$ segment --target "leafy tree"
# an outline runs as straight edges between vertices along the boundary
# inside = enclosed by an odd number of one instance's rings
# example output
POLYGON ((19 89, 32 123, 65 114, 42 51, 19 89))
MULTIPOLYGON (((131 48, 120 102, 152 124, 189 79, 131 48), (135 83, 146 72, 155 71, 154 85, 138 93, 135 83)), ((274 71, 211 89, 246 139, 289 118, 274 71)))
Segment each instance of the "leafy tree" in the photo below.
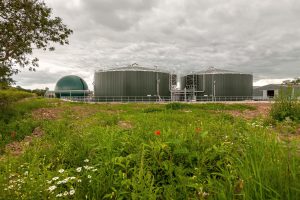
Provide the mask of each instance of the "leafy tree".
POLYGON ((58 43, 62 45, 69 43, 68 38, 72 31, 66 25, 62 23, 62 19, 58 17, 52 17, 52 12, 51 8, 47 7, 43 0, 1 0, 0 3, 0 87, 13 83, 12 75, 19 72, 16 66, 27 67, 32 71, 35 71, 36 67, 38 67, 38 59, 31 56, 33 49, 54 50, 54 47, 50 44, 58 43))
POLYGON ((284 85, 299 85, 300 83, 300 77, 296 78, 295 78, 291 80, 286 80, 281 83, 284 85))

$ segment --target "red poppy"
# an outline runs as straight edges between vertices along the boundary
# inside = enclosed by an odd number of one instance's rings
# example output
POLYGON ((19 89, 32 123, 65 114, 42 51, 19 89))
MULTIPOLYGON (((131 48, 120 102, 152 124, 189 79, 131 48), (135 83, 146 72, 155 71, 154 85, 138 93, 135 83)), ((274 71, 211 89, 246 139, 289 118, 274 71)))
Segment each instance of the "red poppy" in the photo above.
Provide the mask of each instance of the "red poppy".
POLYGON ((160 130, 156 130, 154 133, 156 134, 154 135, 160 135, 161 133, 161 131, 160 130))
POLYGON ((197 127, 196 126, 195 131, 196 133, 200 133, 201 132, 201 128, 197 127))
POLYGON ((11 138, 15 138, 16 137, 16 133, 17 132, 13 131, 11 133, 11 138))

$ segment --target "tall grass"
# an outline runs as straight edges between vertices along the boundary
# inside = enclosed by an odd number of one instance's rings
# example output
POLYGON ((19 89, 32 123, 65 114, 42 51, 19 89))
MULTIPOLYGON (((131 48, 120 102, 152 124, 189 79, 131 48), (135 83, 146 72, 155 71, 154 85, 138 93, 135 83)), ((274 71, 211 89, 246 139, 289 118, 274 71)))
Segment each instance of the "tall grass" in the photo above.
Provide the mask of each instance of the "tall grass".
POLYGON ((65 114, 55 121, 48 120, 40 123, 46 134, 40 138, 19 157, 6 156, 0 163, 0 191, 0 199, 51 199, 60 198, 85 199, 300 199, 300 159, 296 149, 297 143, 291 146, 289 155, 285 144, 277 140, 277 134, 267 127, 253 125, 245 120, 234 118, 227 114, 216 114, 207 112, 211 105, 201 105, 201 109, 195 105, 188 108, 191 112, 185 112, 181 109, 165 109, 165 105, 137 104, 114 105, 104 104, 99 105, 71 104, 64 104, 65 114), (82 115, 89 110, 93 111, 78 119, 74 113, 74 107, 79 105, 83 108, 82 115), (132 128, 125 128, 119 125, 118 121, 125 121, 132 124, 132 128), (57 187, 51 192, 51 186, 57 187))
POLYGON ((35 96, 34 94, 28 92, 16 90, 17 89, 0 89, 0 109, 2 109, 8 105, 13 102, 15 102, 22 99, 35 96))
POLYGON ((299 121, 300 121, 300 102, 297 95, 293 93, 293 89, 294 88, 291 87, 287 88, 283 88, 279 91, 279 95, 275 98, 275 102, 272 106, 271 113, 270 113, 272 118, 279 121, 282 121, 288 118, 292 120, 299 121))
MULTIPOLYGON (((0 108, 0 155, 3 154, 4 149, 6 144, 10 143, 14 141, 18 141, 23 140, 25 136, 32 134, 33 130, 41 124, 41 120, 33 120, 32 117, 31 112, 36 109, 43 107, 50 107, 52 103, 50 103, 45 99, 39 98, 23 100, 24 101, 15 101, 18 100, 24 99, 24 97, 30 97, 33 95, 22 94, 13 92, 9 95, 17 95, 14 97, 8 97, 16 100, 9 103, 9 104, 0 108)), ((54 103, 57 100, 53 100, 54 103)))

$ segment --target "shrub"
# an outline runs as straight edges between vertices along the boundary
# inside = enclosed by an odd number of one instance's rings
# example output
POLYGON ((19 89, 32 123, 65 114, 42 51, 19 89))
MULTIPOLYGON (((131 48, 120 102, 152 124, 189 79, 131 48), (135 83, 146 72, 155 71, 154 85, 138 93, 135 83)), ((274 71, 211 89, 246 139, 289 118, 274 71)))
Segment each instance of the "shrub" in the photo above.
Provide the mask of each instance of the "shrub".
POLYGON ((160 112, 164 110, 160 108, 150 107, 151 108, 146 108, 142 111, 145 113, 147 113, 160 112))
POLYGON ((273 105, 272 106, 270 114, 273 119, 280 121, 282 121, 289 118, 290 119, 294 121, 296 121, 300 120, 300 103, 296 95, 293 94, 293 90, 290 86, 289 88, 281 88, 279 94, 275 99, 275 101, 273 105))
POLYGON ((192 106, 191 105, 182 103, 174 102, 175 103, 170 103, 166 105, 166 109, 171 110, 179 110, 184 108, 188 108, 192 106))
POLYGON ((25 98, 32 97, 34 96, 34 94, 22 91, 20 91, 12 89, 9 89, 5 90, 0 90, 0 107, 5 107, 9 104, 25 98))

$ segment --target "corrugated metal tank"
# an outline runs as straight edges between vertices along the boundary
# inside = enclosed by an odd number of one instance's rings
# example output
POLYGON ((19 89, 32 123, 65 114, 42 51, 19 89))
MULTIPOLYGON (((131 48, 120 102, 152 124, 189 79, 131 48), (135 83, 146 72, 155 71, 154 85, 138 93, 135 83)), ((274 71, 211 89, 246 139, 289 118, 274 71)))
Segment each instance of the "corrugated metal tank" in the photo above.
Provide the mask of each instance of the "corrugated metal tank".
POLYGON ((196 72, 188 75, 184 77, 187 89, 192 89, 195 84, 195 90, 200 92, 196 92, 196 96, 227 96, 236 97, 234 96, 247 97, 251 97, 253 93, 253 75, 251 74, 242 73, 231 71, 225 70, 221 70, 214 68, 210 68, 205 71, 196 72))
POLYGON ((61 78, 57 81, 55 88, 55 93, 57 97, 68 96, 84 96, 88 95, 88 86, 86 82, 81 78, 78 76, 73 75, 69 75, 61 78))
POLYGON ((148 96, 146 95, 156 96, 158 91, 160 96, 170 96, 169 85, 169 73, 148 68, 140 67, 136 65, 131 65, 126 67, 100 71, 95 72, 94 79, 94 95, 97 96, 148 96))

